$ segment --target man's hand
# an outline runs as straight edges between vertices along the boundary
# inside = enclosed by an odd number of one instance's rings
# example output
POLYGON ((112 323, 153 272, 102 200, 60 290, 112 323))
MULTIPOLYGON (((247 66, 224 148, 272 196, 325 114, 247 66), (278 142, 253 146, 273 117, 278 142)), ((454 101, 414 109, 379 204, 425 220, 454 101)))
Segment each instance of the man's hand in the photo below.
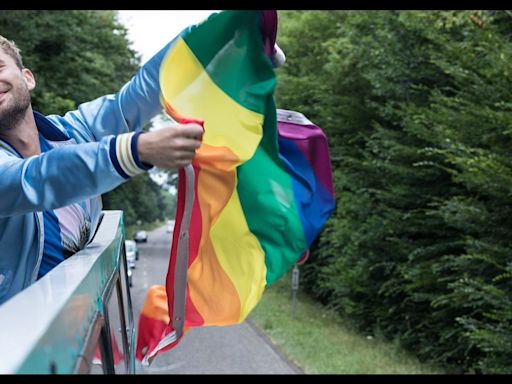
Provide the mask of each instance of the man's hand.
POLYGON ((137 143, 139 157, 142 162, 166 169, 179 168, 183 167, 191 163, 195 155, 196 151, 200 146, 204 130, 199 124, 192 123, 190 124, 172 124, 158 130, 152 131, 139 135, 137 143))

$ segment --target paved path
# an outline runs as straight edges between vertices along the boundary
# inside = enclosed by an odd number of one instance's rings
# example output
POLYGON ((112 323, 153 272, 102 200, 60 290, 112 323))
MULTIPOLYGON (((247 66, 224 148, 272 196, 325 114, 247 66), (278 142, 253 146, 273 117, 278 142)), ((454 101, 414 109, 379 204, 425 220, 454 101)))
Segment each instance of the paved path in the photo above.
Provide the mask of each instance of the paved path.
MULTIPOLYGON (((225 327, 209 327, 192 329, 175 348, 157 356, 150 367, 137 366, 137 373, 162 374, 291 374, 302 373, 295 365, 287 360, 269 341, 249 320, 241 324, 225 327)), ((148 287, 155 284, 164 284, 167 270, 171 241, 171 234, 165 232, 165 226, 149 233, 148 242, 138 244, 140 256, 133 271, 133 286, 131 290, 133 310, 136 323, 148 287)))

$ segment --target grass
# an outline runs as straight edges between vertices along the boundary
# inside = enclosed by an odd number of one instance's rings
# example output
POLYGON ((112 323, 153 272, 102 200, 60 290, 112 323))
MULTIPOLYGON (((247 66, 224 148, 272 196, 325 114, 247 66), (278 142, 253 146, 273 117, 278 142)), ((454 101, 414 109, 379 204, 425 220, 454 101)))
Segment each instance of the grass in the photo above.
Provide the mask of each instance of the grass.
POLYGON ((306 373, 319 374, 440 374, 445 372, 437 368, 420 363, 416 358, 404 352, 394 343, 384 341, 372 336, 361 335, 349 330, 338 316, 299 291, 296 303, 295 315, 292 319, 291 280, 291 274, 289 274, 266 290, 260 302, 250 316, 251 321, 266 334, 279 348, 285 355, 306 373))

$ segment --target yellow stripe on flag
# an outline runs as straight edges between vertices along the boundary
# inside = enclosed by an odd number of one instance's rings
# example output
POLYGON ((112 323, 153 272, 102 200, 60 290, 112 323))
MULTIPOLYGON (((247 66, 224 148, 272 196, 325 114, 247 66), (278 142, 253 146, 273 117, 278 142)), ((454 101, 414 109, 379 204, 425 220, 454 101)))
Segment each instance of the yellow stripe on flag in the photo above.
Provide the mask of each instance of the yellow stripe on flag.
POLYGON ((215 148, 204 144, 198 153, 202 167, 198 177, 198 195, 202 225, 201 245, 198 256, 188 269, 189 293, 193 303, 207 325, 222 325, 241 322, 260 299, 266 284, 266 270, 264 253, 257 239, 249 230, 236 191, 236 170, 228 171, 226 165, 235 163, 237 158, 226 148, 215 148), (223 162, 212 160, 222 158, 225 162, 225 167, 223 162), (216 163, 218 167, 213 167, 211 163, 216 163), (241 249, 245 250, 243 254, 239 253, 241 249), (206 290, 201 288, 206 286, 210 288, 206 290))
POLYGON ((197 188, 198 192, 196 196, 200 207, 201 221, 201 236, 198 254, 191 264, 188 270, 188 289, 191 300, 194 306, 203 319, 205 325, 224 325, 238 322, 240 317, 240 298, 235 286, 220 264, 210 238, 210 230, 228 201, 235 186, 236 170, 227 171, 221 165, 220 169, 212 166, 213 158, 222 158, 226 160, 226 165, 235 163, 238 159, 226 148, 216 148, 202 144, 201 149, 203 160, 198 175, 197 188))
POLYGON ((148 289, 146 298, 141 313, 142 314, 150 318, 155 320, 159 320, 167 324, 170 320, 168 309, 167 295, 165 287, 162 285, 154 285, 148 289))
POLYGON ((243 163, 251 158, 261 139, 262 133, 263 116, 242 106, 227 95, 213 82, 193 53, 181 37, 171 49, 161 66, 160 81, 162 94, 165 100, 177 111, 182 115, 205 121, 205 132, 203 138, 203 143, 213 146, 228 147, 243 163))
POLYGON ((239 321, 243 320, 259 301, 266 285, 266 269, 264 252, 256 236, 250 232, 239 199, 238 194, 235 188, 227 204, 213 225, 211 231, 211 240, 220 264, 225 272, 230 278, 240 298, 241 305, 239 321), (232 255, 237 255, 236 259, 232 255))

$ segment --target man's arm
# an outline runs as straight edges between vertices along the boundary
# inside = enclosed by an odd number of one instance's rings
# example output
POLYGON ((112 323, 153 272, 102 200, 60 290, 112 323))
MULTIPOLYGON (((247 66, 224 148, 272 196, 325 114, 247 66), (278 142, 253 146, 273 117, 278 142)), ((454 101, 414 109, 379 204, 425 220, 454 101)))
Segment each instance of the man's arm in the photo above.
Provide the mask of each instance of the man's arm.
POLYGON ((203 128, 196 124, 181 125, 176 124, 148 133, 127 133, 131 131, 138 131, 153 117, 161 111, 159 78, 160 64, 175 40, 173 40, 143 66, 131 80, 115 95, 107 95, 80 105, 78 109, 63 116, 51 115, 47 117, 52 123, 81 145, 71 145, 53 149, 43 154, 26 159, 0 155, 0 217, 58 208, 76 202, 108 192, 130 178, 154 165, 164 168, 180 168, 190 163, 202 138, 203 128))
POLYGON ((113 137, 107 137, 99 142, 76 145, 67 145, 26 159, 0 154, 0 213, 0 217, 4 217, 36 211, 41 211, 53 209, 99 195, 117 186, 126 180, 116 170, 110 157, 109 145, 113 137))
POLYGON ((175 38, 163 48, 138 71, 133 78, 124 85, 116 94, 106 95, 80 105, 77 110, 69 112, 64 116, 52 115, 47 116, 57 127, 66 132, 69 137, 73 137, 79 142, 97 141, 108 135, 124 133, 131 131, 139 130, 161 111, 159 75, 160 71, 160 65, 171 46, 175 43, 175 38))
POLYGON ((196 124, 174 124, 152 132, 144 133, 137 132, 105 137, 98 142, 84 143, 77 145, 65 145, 39 155, 24 159, 2 152, 0 156, 0 218, 30 212, 54 209, 100 195, 113 189, 127 180, 154 165, 166 168, 178 168, 189 164, 193 158, 202 138, 203 128, 196 124))

